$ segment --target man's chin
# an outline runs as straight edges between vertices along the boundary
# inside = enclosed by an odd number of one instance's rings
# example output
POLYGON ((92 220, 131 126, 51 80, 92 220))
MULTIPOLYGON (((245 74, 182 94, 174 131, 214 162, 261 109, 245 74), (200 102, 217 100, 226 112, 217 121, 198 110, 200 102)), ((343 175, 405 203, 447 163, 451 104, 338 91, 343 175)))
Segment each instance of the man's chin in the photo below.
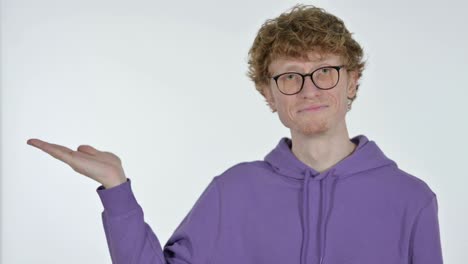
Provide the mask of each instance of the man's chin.
POLYGON ((329 129, 328 124, 325 122, 319 122, 321 123, 316 123, 312 124, 302 125, 298 127, 297 126, 296 132, 306 136, 312 135, 316 135, 326 133, 329 129))

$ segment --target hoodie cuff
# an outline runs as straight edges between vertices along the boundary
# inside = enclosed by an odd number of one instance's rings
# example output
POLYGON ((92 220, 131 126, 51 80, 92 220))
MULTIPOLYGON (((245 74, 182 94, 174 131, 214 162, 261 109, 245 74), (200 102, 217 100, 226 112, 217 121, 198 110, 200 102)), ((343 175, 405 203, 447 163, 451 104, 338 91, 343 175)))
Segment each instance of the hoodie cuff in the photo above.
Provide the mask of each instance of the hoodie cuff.
POLYGON ((131 182, 130 178, 127 178, 127 181, 121 184, 111 188, 107 189, 102 185, 97 188, 96 191, 98 194, 103 205, 105 213, 110 216, 116 216, 123 215, 129 212, 138 208, 139 206, 133 193, 131 186, 131 182))

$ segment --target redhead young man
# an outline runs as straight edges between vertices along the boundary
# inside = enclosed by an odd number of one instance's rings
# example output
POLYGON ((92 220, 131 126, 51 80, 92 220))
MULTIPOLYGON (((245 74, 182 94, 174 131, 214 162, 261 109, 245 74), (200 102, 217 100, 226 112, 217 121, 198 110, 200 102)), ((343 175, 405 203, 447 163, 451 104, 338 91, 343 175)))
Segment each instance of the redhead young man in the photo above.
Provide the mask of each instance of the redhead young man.
POLYGON ((130 179, 125 177, 119 157, 84 144, 74 151, 62 146, 32 139, 27 142, 69 164, 73 169, 103 184, 96 189, 103 205, 102 219, 112 262, 118 264, 290 264, 443 264, 438 221, 438 207, 436 195, 424 181, 398 168, 397 163, 385 155, 376 142, 362 134, 349 138, 345 117, 357 95, 359 81, 365 65, 362 48, 352 37, 342 20, 320 8, 312 6, 298 5, 277 17, 266 21, 261 27, 249 52, 249 75, 257 89, 264 97, 273 113, 277 113, 281 123, 290 129, 291 137, 283 137, 262 159, 236 164, 213 178, 163 247, 150 226, 144 220, 144 214, 133 193, 130 179))

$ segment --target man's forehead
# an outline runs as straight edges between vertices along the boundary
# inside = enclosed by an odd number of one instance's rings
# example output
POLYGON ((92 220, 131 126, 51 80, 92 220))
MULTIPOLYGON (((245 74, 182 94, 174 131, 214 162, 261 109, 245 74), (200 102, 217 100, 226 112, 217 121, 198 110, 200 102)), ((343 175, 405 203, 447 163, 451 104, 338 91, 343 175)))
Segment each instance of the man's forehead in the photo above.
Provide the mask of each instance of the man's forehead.
POLYGON ((281 56, 279 56, 277 60, 280 60, 284 62, 288 62, 293 61, 293 62, 297 61, 302 62, 322 62, 328 60, 339 59, 340 57, 341 56, 335 54, 329 53, 324 53, 310 52, 306 54, 305 54, 301 57, 281 56))
POLYGON ((314 52, 313 54, 312 52, 307 54, 302 57, 294 57, 282 56, 272 61, 271 65, 284 66, 294 65, 306 63, 310 63, 317 64, 325 62, 336 62, 340 60, 340 56, 335 54, 327 53, 318 53, 314 52))

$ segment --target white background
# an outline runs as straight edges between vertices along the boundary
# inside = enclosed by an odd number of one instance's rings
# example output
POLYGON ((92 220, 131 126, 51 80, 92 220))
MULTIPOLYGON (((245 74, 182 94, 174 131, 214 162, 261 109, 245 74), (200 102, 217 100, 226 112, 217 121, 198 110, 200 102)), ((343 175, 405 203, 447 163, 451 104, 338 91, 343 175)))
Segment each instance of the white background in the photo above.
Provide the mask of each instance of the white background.
MULTIPOLYGON (((81 144, 89 144, 101 150, 111 151, 121 158, 127 177, 131 178, 134 192, 145 213, 145 218, 163 245, 211 179, 238 162, 261 159, 289 132, 269 110, 264 100, 247 77, 247 52, 260 26, 266 19, 275 17, 297 2, 291 1, 199 1, 21 0, 2 0, 1 8, 1 263, 111 263, 101 220, 102 205, 95 190, 98 183, 72 170, 70 166, 25 143, 31 137, 76 149, 81 144)), ((467 103, 468 51, 468 4, 464 1, 386 1, 308 1, 340 17, 364 48, 368 64, 363 76, 357 99, 347 117, 350 136, 364 134, 374 141, 403 169, 425 181, 438 196, 441 233, 445 263, 464 264, 468 258, 467 153, 468 146, 467 103)))

